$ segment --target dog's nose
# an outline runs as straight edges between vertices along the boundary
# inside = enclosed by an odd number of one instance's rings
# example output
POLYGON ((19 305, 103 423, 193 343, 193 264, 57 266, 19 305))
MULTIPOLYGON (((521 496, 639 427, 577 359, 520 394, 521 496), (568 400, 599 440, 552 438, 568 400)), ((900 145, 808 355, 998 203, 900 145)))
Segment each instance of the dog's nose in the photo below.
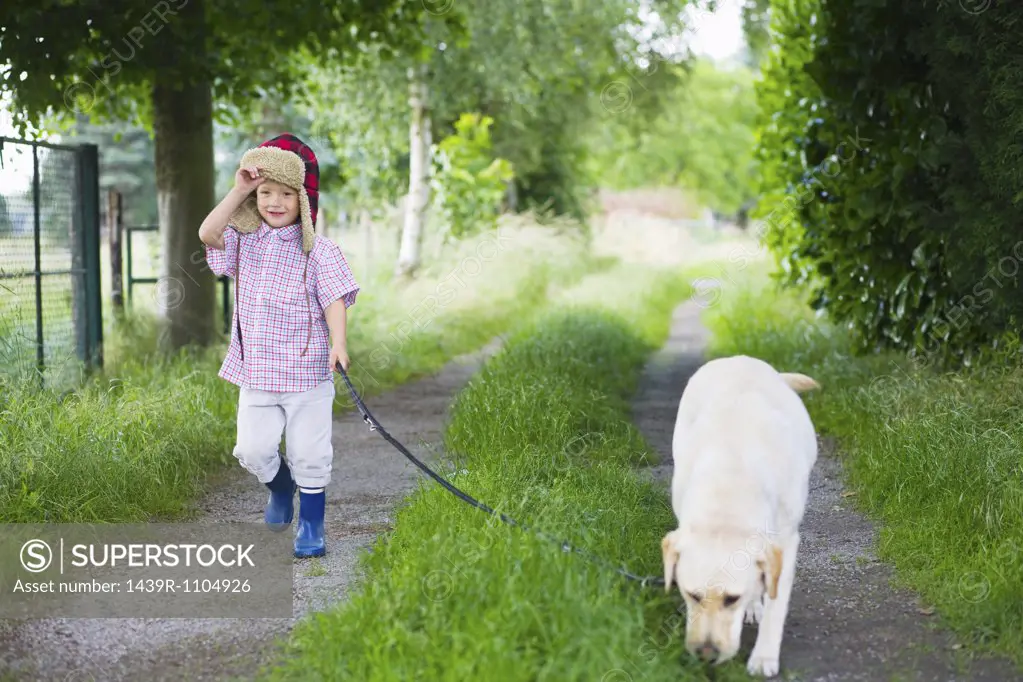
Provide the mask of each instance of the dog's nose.
POLYGON ((711 643, 707 642, 700 646, 697 652, 700 658, 705 661, 714 661, 718 656, 719 652, 718 648, 711 643))

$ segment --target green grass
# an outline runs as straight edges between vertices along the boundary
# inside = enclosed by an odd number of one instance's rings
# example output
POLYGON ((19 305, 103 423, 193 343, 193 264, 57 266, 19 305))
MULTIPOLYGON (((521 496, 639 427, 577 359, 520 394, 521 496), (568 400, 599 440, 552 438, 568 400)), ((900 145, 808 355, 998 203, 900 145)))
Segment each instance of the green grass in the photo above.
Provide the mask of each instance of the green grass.
MULTIPOLYGON (((265 673, 268 679, 282 680, 639 680, 706 679, 702 666, 683 658, 677 596, 642 587, 528 532, 507 526, 462 502, 433 482, 425 481, 399 509, 394 530, 361 559, 366 578, 347 602, 299 623, 280 663, 265 673)), ((689 291, 679 275, 660 275, 641 268, 620 267, 560 292, 557 307, 518 329, 457 396, 444 440, 452 460, 439 471, 472 496, 519 520, 644 575, 661 575, 660 538, 674 520, 665 494, 636 474, 634 465, 657 459, 630 421, 629 399, 647 357, 666 337, 672 309, 689 291)), ((734 662, 715 670, 715 680, 747 679, 742 662, 734 662)))
MULTIPOLYGON (((182 351, 171 358, 156 352, 156 328, 142 311, 111 328, 117 333, 108 335, 106 370, 73 393, 38 389, 38 383, 8 376, 0 377, 0 523, 43 522, 128 522, 189 518, 196 496, 229 467, 238 467, 231 453, 234 444, 237 388, 216 376, 226 348, 219 346, 199 352, 182 351)), ((550 230, 521 243, 525 229, 511 232, 520 240, 476 268, 466 256, 488 237, 467 241, 440 262, 415 281, 401 286, 380 275, 363 279, 364 291, 349 316, 349 350, 354 364, 350 375, 359 392, 368 397, 406 380, 435 371, 453 356, 474 350, 497 334, 545 309, 548 286, 565 286, 603 264, 590 259, 579 241, 554 236, 550 230), (420 303, 440 291, 444 300, 424 316, 420 303), (453 274, 464 283, 457 288, 439 289, 453 274)), ((339 377, 335 411, 349 410, 352 402, 339 377)))
POLYGON ((198 362, 196 367, 178 359, 148 362, 145 374, 128 374, 65 396, 18 382, 0 381, 0 523, 103 521, 141 521, 153 516, 173 516, 182 512, 188 500, 200 490, 208 466, 226 463, 234 430, 230 418, 233 407, 230 394, 218 385, 219 378, 204 369, 209 363, 198 362))
POLYGON ((751 270, 738 277, 706 319, 714 334, 713 355, 743 353, 758 356, 786 370, 809 373, 822 383, 823 391, 805 396, 812 416, 820 432, 836 437, 844 463, 848 487, 858 493, 854 499, 868 515, 880 522, 879 557, 894 564, 900 583, 918 591, 971 650, 1000 653, 1023 665, 1023 460, 1020 455, 1023 450, 1023 372, 1017 355, 957 373, 941 372, 894 352, 868 357, 852 356, 850 340, 843 328, 815 318, 802 298, 792 293, 781 294, 766 285, 762 273, 751 270))
MULTIPOLYGON (((27 380, 38 379, 35 280, 29 277, 0 281, 0 373, 13 380, 27 380)), ((74 384, 80 373, 75 351, 76 342, 71 307, 71 280, 70 276, 48 275, 42 279, 42 325, 44 356, 44 377, 47 384, 65 387, 74 384)), ((69 268, 67 263, 49 265, 54 270, 69 268)), ((0 270, 12 269, 0 264, 0 270)))

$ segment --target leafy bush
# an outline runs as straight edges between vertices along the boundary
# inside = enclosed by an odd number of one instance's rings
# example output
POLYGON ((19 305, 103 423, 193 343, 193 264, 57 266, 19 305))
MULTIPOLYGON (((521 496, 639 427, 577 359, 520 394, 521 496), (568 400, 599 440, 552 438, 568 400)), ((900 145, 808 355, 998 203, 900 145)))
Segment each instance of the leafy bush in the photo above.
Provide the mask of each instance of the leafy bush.
POLYGON ((1023 17, 1023 8, 1001 6, 995 11, 971 13, 970 6, 944 0, 931 0, 913 6, 864 0, 789 0, 773 4, 772 26, 777 45, 766 61, 758 95, 762 109, 759 156, 766 195, 759 214, 768 217, 767 241, 778 257, 789 283, 812 283, 816 295, 812 304, 852 327, 860 351, 886 347, 924 351, 935 358, 969 360, 979 347, 998 345, 1005 330, 1017 324, 1023 303, 1016 290, 1023 245, 1013 231, 1023 218, 1023 147, 1015 141, 1023 124, 1023 76, 1014 65, 1023 50, 1011 27, 1023 17))
POLYGON ((433 156, 435 167, 431 182, 437 203, 445 220, 446 236, 459 238, 495 227, 507 184, 513 177, 512 165, 503 158, 493 158, 490 131, 493 121, 491 117, 465 113, 455 124, 455 133, 443 139, 435 148, 433 156))

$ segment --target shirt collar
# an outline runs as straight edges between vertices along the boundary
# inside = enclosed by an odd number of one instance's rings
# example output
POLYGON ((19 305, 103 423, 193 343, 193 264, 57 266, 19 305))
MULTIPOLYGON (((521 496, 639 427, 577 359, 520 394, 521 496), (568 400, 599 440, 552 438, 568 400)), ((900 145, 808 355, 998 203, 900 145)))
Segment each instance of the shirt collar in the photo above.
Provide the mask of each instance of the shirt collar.
POLYGON ((287 241, 295 240, 301 233, 301 222, 279 228, 272 228, 263 221, 258 231, 259 238, 261 239, 271 232, 274 232, 278 238, 287 241))

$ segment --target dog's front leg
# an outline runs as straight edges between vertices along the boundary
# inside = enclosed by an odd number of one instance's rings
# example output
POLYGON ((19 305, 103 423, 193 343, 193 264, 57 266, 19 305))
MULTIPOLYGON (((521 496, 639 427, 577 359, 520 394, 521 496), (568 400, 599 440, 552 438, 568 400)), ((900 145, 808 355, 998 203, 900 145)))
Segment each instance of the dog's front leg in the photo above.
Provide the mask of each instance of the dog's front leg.
POLYGON ((794 580, 797 554, 800 539, 797 532, 785 543, 782 554, 782 561, 775 600, 766 595, 757 638, 746 668, 750 674, 772 677, 779 673, 780 650, 786 618, 794 580))
POLYGON ((750 624, 759 624, 762 620, 765 596, 761 596, 751 601, 747 607, 745 613, 745 623, 750 624))

